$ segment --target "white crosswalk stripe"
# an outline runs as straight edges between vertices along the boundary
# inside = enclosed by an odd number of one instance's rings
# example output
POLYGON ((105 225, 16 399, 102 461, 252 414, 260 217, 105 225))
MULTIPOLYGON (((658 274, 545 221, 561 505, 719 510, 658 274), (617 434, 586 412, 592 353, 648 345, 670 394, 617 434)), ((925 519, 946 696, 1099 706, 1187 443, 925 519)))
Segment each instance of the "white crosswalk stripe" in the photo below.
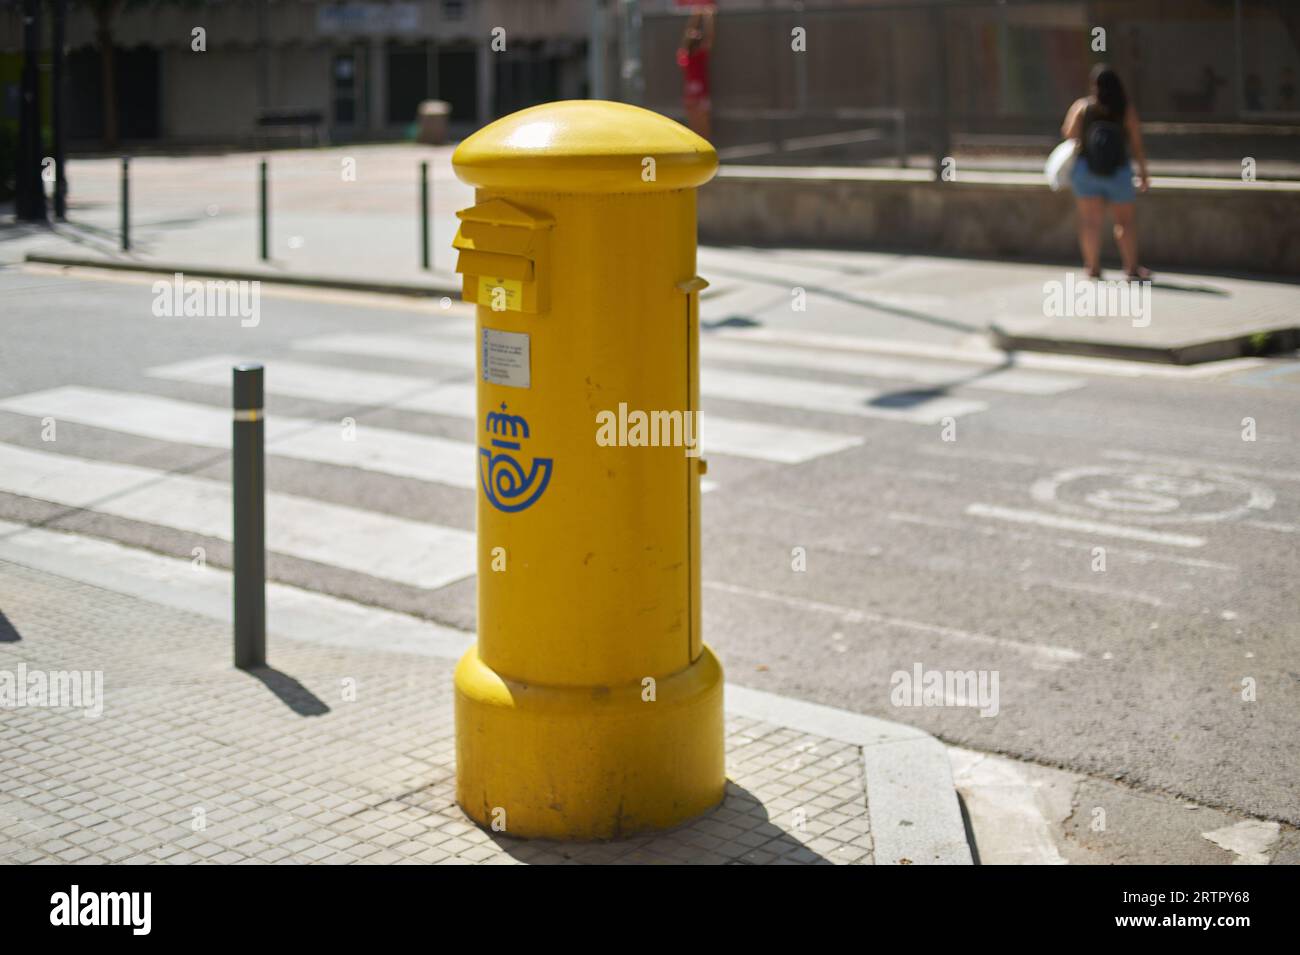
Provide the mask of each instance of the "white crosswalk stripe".
MULTIPOLYGON (((913 401, 909 394, 892 401, 890 392, 825 382, 811 382, 804 379, 711 368, 704 368, 699 375, 699 393, 710 397, 812 411, 896 420, 927 425, 936 424, 945 418, 983 411, 988 405, 976 400, 961 398, 925 398, 913 401)), ((372 335, 346 335, 300 342, 299 346, 319 351, 359 351, 371 356, 413 358, 437 354, 439 363, 444 364, 461 361, 467 369, 474 365, 474 353, 468 342, 460 351, 445 341, 432 343, 421 342, 420 337, 376 337, 372 335)), ((910 363, 909 368, 919 375, 923 367, 933 378, 935 363, 910 363)), ((1030 387, 1023 376, 1009 379, 1019 387, 1030 387)), ((867 356, 843 356, 847 359, 867 360, 867 356)), ((706 426, 715 425, 715 418, 707 417, 706 426)), ((1049 386, 1060 387, 1064 384, 1058 379, 1049 386)))
MULTIPOLYGON (((399 409, 473 419, 476 405, 474 384, 432 384, 416 376, 381 373, 278 360, 268 364, 264 383, 268 393, 343 403, 350 401, 390 405, 399 409)), ((798 463, 864 443, 860 436, 707 415, 702 415, 702 442, 706 451, 789 464, 798 463)), ((231 366, 240 360, 233 356, 220 355, 151 368, 145 374, 167 380, 228 386, 231 366)))
MULTIPOLYGON (((436 588, 472 575, 477 567, 474 533, 270 491, 266 501, 268 550, 424 588, 436 588)), ((47 453, 0 445, 0 491, 226 540, 231 540, 232 506, 229 485, 137 466, 92 461, 64 454, 47 453)))
POLYGON ((715 453, 787 464, 797 464, 863 444, 865 439, 856 436, 802 428, 719 417, 711 414, 701 414, 700 444, 706 453, 715 453))
MULTIPOLYGON (((345 439, 341 424, 271 414, 266 420, 266 449, 271 454, 401 476, 461 488, 475 488, 477 452, 473 444, 358 424, 352 439, 345 439)), ((35 417, 46 417, 164 441, 225 449, 231 445, 231 412, 216 407, 151 395, 117 392, 94 388, 66 387, 0 399, 0 409, 35 417)))
POLYGON ((455 363, 460 367, 464 366, 464 358, 451 357, 449 353, 458 350, 468 350, 472 364, 475 331, 473 326, 467 323, 456 327, 441 326, 418 335, 353 333, 323 335, 295 341, 292 346, 298 350, 343 354, 359 354, 373 357, 399 359, 438 363, 445 361, 455 363))
MULTIPOLYGON (((264 385, 269 393, 348 405, 380 405, 418 412, 468 418, 475 416, 475 384, 471 381, 444 383, 434 376, 420 377, 342 368, 280 360, 268 362, 264 385)), ((159 379, 230 387, 231 367, 244 359, 228 355, 214 355, 190 361, 179 362, 147 369, 145 374, 159 379)), ((457 372, 458 377, 464 378, 464 372, 457 372)))
POLYGON ((734 340, 708 338, 702 348, 703 361, 719 360, 798 368, 813 371, 823 370, 916 382, 921 384, 958 386, 981 390, 1028 395, 1052 395, 1083 387, 1086 382, 1076 377, 1019 371, 1015 369, 995 370, 905 357, 838 352, 797 347, 774 348, 770 345, 734 340))
MULTIPOLYGON (((893 403, 886 392, 858 387, 705 367, 701 370, 701 394, 709 397, 865 417, 893 419, 922 424, 937 423, 943 419, 984 410, 988 405, 971 399, 926 396, 915 403, 905 397, 893 403)), ((934 362, 855 355, 798 356, 795 349, 767 349, 738 342, 717 342, 714 353, 774 365, 800 365, 814 371, 840 363, 840 370, 850 370, 855 363, 876 368, 875 374, 905 377, 909 380, 939 384, 963 373, 953 365, 946 369, 934 362)), ((307 349, 452 364, 459 361, 467 368, 474 368, 475 356, 471 341, 444 337, 425 340, 418 336, 385 336, 352 334, 309 339, 296 346, 307 349)), ((986 375, 998 388, 1026 393, 1054 393, 1075 383, 1054 377, 1007 373, 986 375)), ((709 359, 709 345, 702 345, 704 361, 709 359)), ((711 416, 704 421, 707 426, 716 424, 711 416)))
MULTIPOLYGON (((344 440, 339 423, 271 415, 266 420, 266 448, 269 454, 395 475, 463 489, 476 489, 477 450, 472 444, 363 425, 357 426, 354 438, 344 440)), ((208 406, 156 396, 72 386, 0 399, 0 410, 42 418, 46 417, 164 441, 225 449, 231 447, 231 413, 208 406)), ((705 493, 716 490, 718 483, 703 479, 700 490, 705 493)))
POLYGON ((985 402, 961 398, 925 397, 914 402, 908 394, 901 395, 851 386, 793 378, 712 369, 702 377, 701 391, 711 397, 826 413, 834 413, 895 420, 916 424, 937 424, 947 417, 954 417, 986 410, 985 402))
MULTIPOLYGON (((831 371, 934 385, 954 384, 974 389, 1026 395, 1053 395, 1085 386, 1082 377, 987 367, 979 363, 962 363, 907 356, 851 352, 817 345, 815 335, 806 346, 749 341, 741 337, 705 335, 701 340, 702 377, 709 377, 708 364, 717 360, 760 365, 797 368, 816 372, 831 371)), ((397 335, 356 333, 319 336, 299 341, 293 347, 304 350, 460 365, 473 367, 473 326, 460 326, 440 327, 425 335, 397 335)))

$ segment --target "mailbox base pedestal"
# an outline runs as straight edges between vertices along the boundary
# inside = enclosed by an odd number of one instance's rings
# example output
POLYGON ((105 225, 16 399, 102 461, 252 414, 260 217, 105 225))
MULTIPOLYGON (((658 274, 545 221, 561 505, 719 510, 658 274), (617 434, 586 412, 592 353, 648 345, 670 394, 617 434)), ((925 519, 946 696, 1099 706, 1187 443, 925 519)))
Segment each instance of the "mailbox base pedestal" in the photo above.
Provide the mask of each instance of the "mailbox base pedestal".
POLYGON ((725 758, 722 668, 708 647, 691 666, 655 681, 653 702, 643 698, 650 692, 640 683, 612 687, 536 686, 502 678, 481 661, 476 645, 460 660, 455 677, 457 800, 466 813, 481 825, 510 836, 570 840, 604 840, 675 826, 720 804, 725 790, 725 758))

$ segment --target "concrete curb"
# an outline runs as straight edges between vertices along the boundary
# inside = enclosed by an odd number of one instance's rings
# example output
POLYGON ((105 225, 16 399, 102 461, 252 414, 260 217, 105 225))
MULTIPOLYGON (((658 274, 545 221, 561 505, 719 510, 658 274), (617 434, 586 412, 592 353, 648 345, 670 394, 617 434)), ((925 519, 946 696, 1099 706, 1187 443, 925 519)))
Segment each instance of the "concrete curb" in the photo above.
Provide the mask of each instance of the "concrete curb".
POLYGON ((731 712, 861 747, 876 864, 972 864, 973 860, 945 746, 932 736, 913 727, 727 683, 726 688, 726 709, 731 712))
POLYGON ((1005 351, 1024 351, 1053 353, 1178 365, 1188 365, 1246 357, 1253 357, 1261 353, 1254 341, 1257 334, 1269 335, 1269 350, 1288 351, 1300 347, 1300 328, 1267 328, 1214 340, 1161 345, 1138 344, 1116 341, 1059 338, 1035 334, 1010 332, 993 324, 988 332, 992 346, 1005 351))
POLYGON ((427 284, 371 281, 259 270, 255 268, 239 269, 226 269, 195 264, 134 261, 93 257, 30 252, 24 257, 27 263, 66 267, 103 269, 153 274, 170 277, 178 272, 191 277, 228 281, 255 281, 315 288, 417 297, 453 297, 458 300, 462 290, 459 284, 446 283, 434 278, 427 284))
MULTIPOLYGON (((726 711, 829 739, 851 743, 861 747, 876 864, 972 864, 972 856, 945 746, 929 734, 908 726, 727 683, 725 687, 726 711)), ((230 573, 217 568, 196 569, 191 562, 103 540, 0 521, 0 559, 173 608, 228 621, 232 601, 230 573)), ((276 634, 303 642, 457 660, 474 640, 474 634, 403 614, 277 583, 267 583, 268 627, 276 634)))

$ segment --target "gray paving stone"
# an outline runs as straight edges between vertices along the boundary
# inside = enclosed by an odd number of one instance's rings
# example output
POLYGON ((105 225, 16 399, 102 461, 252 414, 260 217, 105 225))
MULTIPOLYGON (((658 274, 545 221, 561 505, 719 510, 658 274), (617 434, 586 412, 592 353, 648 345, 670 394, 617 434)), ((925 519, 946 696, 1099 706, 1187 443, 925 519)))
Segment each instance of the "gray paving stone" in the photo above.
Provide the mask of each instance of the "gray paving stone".
POLYGON ((480 830, 455 806, 451 663, 437 658, 327 647, 270 636, 271 662, 330 708, 320 715, 303 718, 260 681, 229 668, 229 630, 215 621, 0 561, 0 604, 24 640, 0 646, 0 670, 17 666, 104 671, 105 715, 90 722, 74 711, 40 708, 13 709, 0 724, 0 744, 19 778, 0 779, 0 860, 23 864, 74 862, 403 864, 673 864, 870 863, 872 844, 858 747, 735 715, 727 720, 728 789, 720 807, 677 829, 609 843, 573 844, 522 840, 480 830), (345 705, 335 703, 340 672, 383 690, 345 705))

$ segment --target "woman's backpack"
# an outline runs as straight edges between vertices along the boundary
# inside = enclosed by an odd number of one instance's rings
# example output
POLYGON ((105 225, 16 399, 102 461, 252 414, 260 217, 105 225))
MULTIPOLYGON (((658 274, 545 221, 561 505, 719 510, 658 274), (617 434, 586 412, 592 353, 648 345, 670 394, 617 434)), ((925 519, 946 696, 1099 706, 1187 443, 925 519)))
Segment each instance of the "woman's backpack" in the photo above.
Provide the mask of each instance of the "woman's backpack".
POLYGON ((1083 155, 1090 170, 1100 176, 1108 176, 1114 173, 1125 163, 1127 156, 1124 131, 1119 124, 1105 120, 1094 120, 1088 124, 1084 135, 1083 148, 1083 155))

